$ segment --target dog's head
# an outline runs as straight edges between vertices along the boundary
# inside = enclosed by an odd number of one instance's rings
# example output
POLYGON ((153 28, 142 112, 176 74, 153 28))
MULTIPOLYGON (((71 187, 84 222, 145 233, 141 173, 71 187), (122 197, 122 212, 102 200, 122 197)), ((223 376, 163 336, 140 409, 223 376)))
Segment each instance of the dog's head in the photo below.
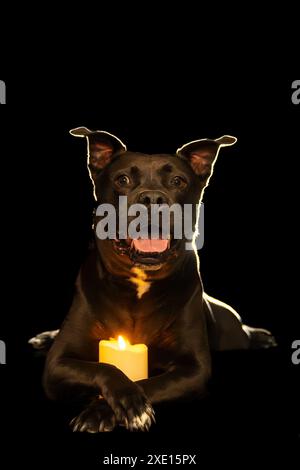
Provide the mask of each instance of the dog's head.
MULTIPOLYGON (((235 137, 226 135, 215 140, 207 139, 197 140, 185 144, 173 154, 160 154, 150 155, 128 151, 124 143, 114 135, 103 131, 94 131, 81 127, 70 131, 73 136, 86 138, 88 147, 88 165, 91 177, 94 184, 94 191, 97 203, 107 209, 109 204, 115 208, 117 218, 116 225, 116 235, 114 239, 96 240, 102 258, 109 270, 113 272, 120 271, 120 266, 128 268, 139 267, 148 271, 159 271, 164 267, 172 265, 174 259, 179 257, 184 250, 185 236, 180 239, 174 238, 174 226, 177 212, 170 211, 170 228, 168 237, 165 237, 159 222, 155 236, 151 238, 151 206, 169 208, 175 205, 182 208, 188 204, 193 207, 192 216, 192 223, 194 227, 197 220, 197 206, 200 202, 204 189, 207 185, 212 174, 214 165, 221 147, 233 145, 236 141, 235 137), (150 238, 131 237, 127 229, 125 237, 120 234, 125 230, 120 225, 120 218, 126 214, 126 230, 134 218, 129 208, 137 204, 142 204, 149 216, 147 230, 150 238), (121 200, 126 202, 125 206, 120 205, 120 196, 127 196, 121 200)), ((103 219, 104 213, 98 213, 96 224, 103 219)))

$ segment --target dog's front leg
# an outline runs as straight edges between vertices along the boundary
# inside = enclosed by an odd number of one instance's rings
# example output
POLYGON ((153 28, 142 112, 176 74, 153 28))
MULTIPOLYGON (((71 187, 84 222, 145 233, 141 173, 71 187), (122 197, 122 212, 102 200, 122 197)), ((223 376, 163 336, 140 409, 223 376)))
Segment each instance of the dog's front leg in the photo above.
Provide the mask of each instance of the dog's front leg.
POLYGON ((177 350, 174 346, 172 350, 153 350, 152 354, 157 357, 158 367, 162 367, 166 363, 163 373, 138 382, 139 386, 141 386, 151 403, 155 403, 183 398, 196 397, 200 398, 206 395, 206 387, 211 375, 211 357, 208 343, 208 339, 205 320, 204 316, 199 308, 201 304, 201 298, 195 294, 179 323, 179 327, 175 324, 174 329, 170 331, 170 337, 176 338, 177 350))
POLYGON ((95 432, 112 430, 117 423, 123 424, 130 430, 144 430, 149 428, 154 417, 154 413, 151 405, 141 387, 132 381, 116 367, 109 365, 63 357, 54 360, 49 359, 46 366, 44 378, 44 385, 48 397, 57 400, 76 400, 80 397, 91 400, 89 404, 78 417, 71 422, 73 430, 95 432))
POLYGON ((138 384, 144 391, 151 403, 156 403, 180 398, 195 397, 203 397, 206 393, 206 388, 211 372, 210 360, 209 359, 205 361, 205 365, 199 365, 189 366, 179 363, 174 365, 167 371, 159 375, 143 380, 137 382, 138 384))

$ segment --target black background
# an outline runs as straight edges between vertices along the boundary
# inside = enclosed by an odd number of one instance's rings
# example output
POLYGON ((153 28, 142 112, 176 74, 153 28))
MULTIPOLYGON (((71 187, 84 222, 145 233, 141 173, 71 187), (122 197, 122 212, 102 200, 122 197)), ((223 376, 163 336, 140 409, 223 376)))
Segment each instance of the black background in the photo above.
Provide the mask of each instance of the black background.
POLYGON ((1 186, 3 283, 4 287, 0 337, 7 342, 7 366, 0 366, 1 392, 2 439, 10 439, 17 451, 9 454, 13 462, 30 462, 39 456, 44 464, 64 460, 70 463, 83 461, 96 469, 104 454, 145 455, 149 453, 197 453, 200 465, 207 456, 211 465, 220 457, 223 463, 241 462, 241 458, 256 461, 281 453, 288 459, 300 445, 298 366, 291 363, 291 342, 299 338, 297 302, 297 175, 299 108, 291 103, 291 80, 256 78, 247 81, 244 77, 209 79, 194 77, 185 82, 179 76, 168 78, 161 73, 146 81, 135 72, 126 85, 119 80, 107 83, 95 78, 50 80, 39 77, 26 81, 7 80, 7 106, 1 106, 1 186), (91 187, 86 168, 85 140, 75 139, 68 134, 69 129, 81 125, 110 132, 118 136, 130 150, 148 153, 171 152, 190 140, 231 134, 239 138, 236 146, 221 150, 210 185, 205 194, 205 242, 200 254, 202 277, 206 291, 236 308, 247 324, 271 329, 280 347, 271 351, 226 353, 215 357, 210 397, 200 403, 163 405, 157 408, 157 423, 149 434, 129 434, 121 430, 112 434, 95 436, 71 434, 66 423, 74 412, 50 403, 44 398, 40 382, 44 358, 34 356, 27 344, 28 338, 43 330, 58 328, 67 312, 72 297, 74 280, 86 250, 90 233, 92 201, 91 187))

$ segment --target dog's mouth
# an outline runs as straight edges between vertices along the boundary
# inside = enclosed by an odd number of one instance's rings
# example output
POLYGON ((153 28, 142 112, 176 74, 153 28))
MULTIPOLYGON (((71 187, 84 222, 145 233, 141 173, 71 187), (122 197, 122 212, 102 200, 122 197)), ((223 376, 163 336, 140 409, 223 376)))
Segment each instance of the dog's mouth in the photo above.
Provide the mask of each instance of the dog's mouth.
POLYGON ((131 242, 131 247, 137 252, 144 254, 160 254, 166 251, 170 246, 170 240, 166 239, 133 239, 131 242))
POLYGON ((114 247, 118 254, 123 255, 127 255, 133 263, 135 265, 143 267, 152 267, 157 269, 159 267, 171 257, 176 255, 176 249, 179 240, 176 240, 171 237, 170 239, 158 238, 152 238, 144 239, 140 238, 136 239, 117 239, 113 240, 114 247))

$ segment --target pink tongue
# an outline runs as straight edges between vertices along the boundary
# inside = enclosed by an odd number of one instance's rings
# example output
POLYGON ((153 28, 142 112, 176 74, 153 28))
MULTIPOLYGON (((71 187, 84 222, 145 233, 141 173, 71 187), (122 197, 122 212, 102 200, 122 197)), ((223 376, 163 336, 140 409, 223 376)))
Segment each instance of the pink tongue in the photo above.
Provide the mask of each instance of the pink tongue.
POLYGON ((162 252, 166 250, 168 246, 168 240, 162 239, 136 239, 132 241, 135 248, 135 249, 144 252, 162 252))

